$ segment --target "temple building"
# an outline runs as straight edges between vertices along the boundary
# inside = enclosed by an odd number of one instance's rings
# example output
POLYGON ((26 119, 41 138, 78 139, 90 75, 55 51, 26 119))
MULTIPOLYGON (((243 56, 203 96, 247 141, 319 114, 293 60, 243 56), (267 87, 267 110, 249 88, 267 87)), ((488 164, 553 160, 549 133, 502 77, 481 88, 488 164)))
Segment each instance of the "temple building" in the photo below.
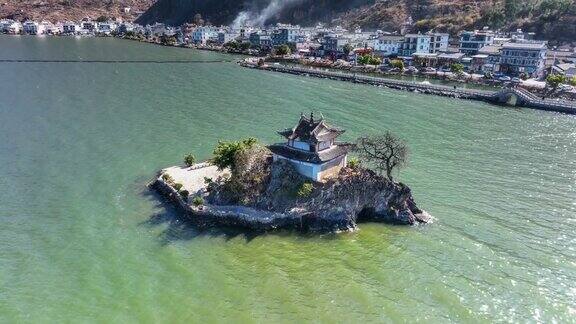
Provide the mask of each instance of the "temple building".
POLYGON ((345 132, 343 130, 332 127, 325 123, 323 117, 315 121, 313 113, 308 117, 302 115, 297 125, 293 128, 277 132, 286 139, 286 142, 272 145, 268 147, 272 152, 274 161, 281 159, 289 160, 295 167, 299 173, 315 181, 323 181, 327 178, 337 175, 342 167, 346 166, 347 160, 347 155, 353 144, 348 143, 336 142, 336 138, 345 132))

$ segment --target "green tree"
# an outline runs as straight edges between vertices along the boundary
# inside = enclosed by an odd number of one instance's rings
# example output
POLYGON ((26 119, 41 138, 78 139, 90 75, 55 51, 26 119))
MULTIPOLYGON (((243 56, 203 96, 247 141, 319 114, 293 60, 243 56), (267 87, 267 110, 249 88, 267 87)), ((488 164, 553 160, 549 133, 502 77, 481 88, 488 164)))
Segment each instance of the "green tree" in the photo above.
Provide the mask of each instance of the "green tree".
POLYGON ((99 16, 96 20, 96 22, 104 22, 108 21, 109 18, 106 16, 103 15, 99 16))
POLYGON ((566 78, 564 75, 556 74, 551 74, 547 76, 546 81, 547 86, 551 88, 552 90, 556 90, 559 86, 561 84, 566 82, 566 78))
POLYGON ((290 55, 292 51, 291 51, 290 47, 286 44, 285 44, 278 46, 276 49, 276 54, 279 55, 283 56, 286 55, 290 55))
POLYGON ((405 142, 388 131, 386 133, 379 135, 366 136, 362 137, 357 140, 356 150, 362 159, 374 165, 377 171, 384 173, 390 181, 393 181, 392 172, 405 166, 408 161, 408 148, 405 142))
POLYGON ((450 67, 451 72, 455 73, 456 74, 462 74, 464 70, 464 65, 460 63, 452 63, 450 67))
POLYGON ((297 192, 297 196, 301 198, 305 198, 310 196, 312 193, 314 188, 312 183, 308 182, 303 182, 305 183, 302 183, 297 192))
POLYGON ((185 156, 184 161, 186 165, 186 166, 190 167, 194 165, 196 161, 196 159, 194 155, 193 154, 189 154, 185 156))
POLYGON ((221 170, 228 168, 230 168, 233 173, 236 169, 235 160, 237 154, 245 150, 254 146, 258 141, 254 138, 248 138, 243 140, 230 142, 219 141, 216 147, 213 152, 213 157, 210 161, 221 170))
POLYGON ((194 197, 194 198, 192 202, 193 205, 197 207, 203 205, 204 203, 204 199, 202 197, 198 196, 194 197))
POLYGON ((343 50, 344 54, 348 56, 352 51, 354 49, 352 45, 348 43, 343 46, 343 50))
POLYGON ((394 68, 399 68, 397 69, 403 70, 404 68, 404 62, 401 60, 391 60, 390 62, 390 66, 394 68))
POLYGON ((354 157, 349 159, 347 165, 349 168, 356 169, 360 166, 361 163, 359 159, 354 157))
POLYGON ((507 19, 510 20, 514 20, 517 16, 520 10, 520 5, 521 5, 518 0, 505 0, 504 3, 504 11, 507 19))
POLYGON ((568 82, 571 86, 575 86, 576 88, 576 76, 572 77, 571 80, 570 78, 568 82))

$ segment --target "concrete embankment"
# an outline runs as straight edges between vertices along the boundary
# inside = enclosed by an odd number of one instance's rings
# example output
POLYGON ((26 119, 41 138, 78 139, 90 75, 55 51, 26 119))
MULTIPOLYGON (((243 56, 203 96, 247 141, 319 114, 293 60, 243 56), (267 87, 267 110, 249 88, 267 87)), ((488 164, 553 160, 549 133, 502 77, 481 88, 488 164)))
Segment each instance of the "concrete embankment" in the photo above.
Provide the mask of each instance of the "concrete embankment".
POLYGON ((534 109, 552 111, 570 114, 576 114, 576 103, 560 100, 540 99, 526 91, 521 89, 504 89, 497 91, 470 89, 465 89, 441 85, 429 84, 375 77, 359 74, 298 67, 292 67, 280 65, 271 65, 259 66, 248 63, 242 62, 239 64, 245 67, 290 74, 307 76, 380 86, 393 89, 464 99, 483 101, 495 104, 522 107, 534 109))

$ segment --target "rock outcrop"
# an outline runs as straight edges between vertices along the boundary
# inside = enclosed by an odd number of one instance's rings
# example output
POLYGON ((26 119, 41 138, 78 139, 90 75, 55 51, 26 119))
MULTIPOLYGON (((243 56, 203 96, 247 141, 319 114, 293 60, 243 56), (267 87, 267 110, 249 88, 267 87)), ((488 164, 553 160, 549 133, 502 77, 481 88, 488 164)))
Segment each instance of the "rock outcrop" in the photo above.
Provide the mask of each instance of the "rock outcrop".
POLYGON ((262 174, 254 174, 252 167, 243 171, 251 176, 246 178, 241 174, 212 182, 206 187, 205 203, 200 206, 194 206, 189 199, 183 197, 160 175, 153 185, 160 192, 175 201, 190 217, 196 223, 202 225, 224 225, 264 231, 279 229, 292 229, 305 232, 334 232, 355 230, 360 222, 379 222, 402 225, 409 225, 430 222, 431 218, 426 212, 418 208, 408 187, 404 184, 392 182, 368 169, 360 168, 344 168, 337 177, 325 183, 313 183, 298 173, 290 163, 283 161, 273 162, 263 155, 258 163, 249 163, 262 174), (303 184, 310 184, 313 188, 304 195, 298 192, 303 184), (261 188, 253 191, 238 190, 248 184, 261 188))

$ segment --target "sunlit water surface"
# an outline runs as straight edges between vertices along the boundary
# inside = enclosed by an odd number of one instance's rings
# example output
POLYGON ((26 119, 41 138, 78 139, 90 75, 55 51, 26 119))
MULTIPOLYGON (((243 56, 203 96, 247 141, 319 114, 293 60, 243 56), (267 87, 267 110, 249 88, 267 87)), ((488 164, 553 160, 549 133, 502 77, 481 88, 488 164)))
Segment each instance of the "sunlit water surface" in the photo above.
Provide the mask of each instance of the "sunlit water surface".
MULTIPOLYGON (((0 322, 189 322, 193 321, 286 322, 394 322, 576 321, 576 117, 554 113, 498 107, 482 103, 409 93, 341 82, 260 72, 224 62, 179 64, 32 63, 0 63, 0 322), (219 230, 198 232, 146 189, 146 183, 158 169, 179 163, 188 151, 207 159, 217 140, 255 136, 268 143, 278 140, 275 130, 292 126, 301 112, 320 111, 332 123, 347 129, 344 139, 352 140, 361 134, 390 130, 407 140, 411 150, 411 163, 398 177, 412 188, 419 205, 438 218, 433 225, 410 227, 364 224, 358 232, 316 237, 283 233, 254 236, 219 230)), ((0 59, 87 60, 231 60, 232 56, 107 39, 1 37, 0 59)))

